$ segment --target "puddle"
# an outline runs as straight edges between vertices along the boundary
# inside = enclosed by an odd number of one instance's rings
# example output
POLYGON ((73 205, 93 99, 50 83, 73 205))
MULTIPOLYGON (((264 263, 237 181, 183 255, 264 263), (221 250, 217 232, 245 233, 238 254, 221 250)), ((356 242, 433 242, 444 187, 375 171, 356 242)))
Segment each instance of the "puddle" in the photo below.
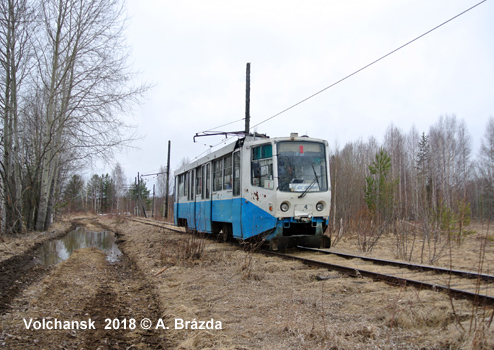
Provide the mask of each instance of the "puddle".
POLYGON ((108 261, 112 263, 116 262, 122 254, 115 242, 115 238, 113 233, 106 231, 99 232, 87 231, 84 227, 79 227, 75 230, 70 232, 61 239, 49 241, 36 250, 35 256, 41 265, 54 265, 69 258, 73 251, 80 248, 95 247, 103 250, 106 254, 108 261))

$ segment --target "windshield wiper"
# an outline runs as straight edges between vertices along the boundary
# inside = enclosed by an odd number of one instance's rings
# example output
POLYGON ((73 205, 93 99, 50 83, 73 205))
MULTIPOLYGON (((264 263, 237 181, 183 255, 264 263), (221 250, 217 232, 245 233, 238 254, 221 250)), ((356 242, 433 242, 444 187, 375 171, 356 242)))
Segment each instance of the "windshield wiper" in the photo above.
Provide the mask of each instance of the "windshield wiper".
POLYGON ((319 185, 318 177, 313 164, 312 165, 311 163, 312 167, 315 177, 315 181, 316 179, 319 189, 320 187, 320 183, 319 185))
POLYGON ((313 185, 316 183, 317 179, 318 178, 314 179, 301 195, 298 196, 298 198, 303 198, 313 185))
POLYGON ((313 185, 317 182, 319 189, 320 187, 320 183, 319 185, 318 177, 313 164, 312 163, 312 167, 315 177, 315 178, 311 183, 305 190, 302 194, 297 197, 299 198, 303 198, 313 185))

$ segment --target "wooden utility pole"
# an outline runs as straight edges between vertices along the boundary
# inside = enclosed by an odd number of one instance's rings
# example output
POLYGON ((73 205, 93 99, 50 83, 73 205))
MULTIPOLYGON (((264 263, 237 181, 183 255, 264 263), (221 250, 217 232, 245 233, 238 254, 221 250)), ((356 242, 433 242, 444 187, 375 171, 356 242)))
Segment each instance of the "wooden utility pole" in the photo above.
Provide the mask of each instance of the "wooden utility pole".
POLYGON ((249 136, 250 124, 250 63, 247 63, 246 70, 246 94, 245 115, 245 136, 249 136))
MULTIPOLYGON (((134 214, 135 216, 139 216, 139 212, 138 195, 137 198, 135 200, 134 210, 134 214)), ((135 179, 135 185, 136 193, 137 195, 138 187, 138 181, 136 176, 135 179)))
POLYGON ((140 215, 141 201, 141 181, 140 174, 138 171, 137 182, 137 190, 138 208, 138 216, 142 216, 140 215))
POLYGON ((168 217, 168 210, 169 194, 169 190, 170 170, 170 158, 171 146, 171 142, 169 139, 168 144, 167 164, 166 171, 166 187, 164 215, 165 219, 169 218, 168 217))
POLYGON ((155 217, 155 184, 153 184, 153 194, 152 209, 152 216, 154 220, 155 217))

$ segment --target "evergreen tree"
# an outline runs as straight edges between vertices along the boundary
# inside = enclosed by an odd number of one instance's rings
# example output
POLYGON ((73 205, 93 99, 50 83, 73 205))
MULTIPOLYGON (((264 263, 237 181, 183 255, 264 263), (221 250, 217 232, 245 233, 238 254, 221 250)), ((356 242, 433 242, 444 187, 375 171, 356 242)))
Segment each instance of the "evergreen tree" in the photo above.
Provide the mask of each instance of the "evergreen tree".
POLYGON ((63 195, 64 202, 66 203, 69 212, 83 210, 83 200, 84 180, 80 175, 74 174, 70 179, 65 188, 63 195))
POLYGON ((140 198, 139 197, 144 200, 148 199, 150 194, 150 190, 149 189, 148 190, 145 182, 142 178, 141 180, 140 178, 139 185, 133 184, 129 190, 129 197, 133 200, 137 200, 140 198))
POLYGON ((101 212, 105 213, 109 211, 111 211, 112 206, 113 198, 115 194, 114 184, 112 178, 108 175, 110 174, 104 174, 106 175, 101 175, 101 179, 100 183, 101 189, 100 191, 101 195, 101 212))
POLYGON ((368 167, 369 171, 371 175, 366 177, 366 183, 364 191, 365 202, 372 216, 380 223, 392 219, 394 207, 394 191, 398 182, 397 180, 392 181, 387 179, 388 174, 391 168, 391 159, 385 150, 381 147, 377 153, 376 153, 374 161, 368 167))
POLYGON ((430 145, 428 137, 423 132, 421 138, 419 141, 419 150, 417 156, 416 162, 418 182, 419 188, 419 195, 421 205, 428 208, 431 206, 431 185, 430 162, 431 157, 430 152, 430 145))
POLYGON ((419 143, 419 150, 417 156, 417 163, 418 175, 421 176, 426 177, 428 174, 428 170, 430 158, 430 147, 428 138, 425 134, 423 132, 420 140, 419 143))
POLYGON ((135 184, 129 189, 128 196, 136 202, 136 207, 138 207, 140 212, 142 209, 144 214, 149 206, 151 201, 149 198, 150 192, 147 188, 146 184, 141 177, 139 184, 135 184))

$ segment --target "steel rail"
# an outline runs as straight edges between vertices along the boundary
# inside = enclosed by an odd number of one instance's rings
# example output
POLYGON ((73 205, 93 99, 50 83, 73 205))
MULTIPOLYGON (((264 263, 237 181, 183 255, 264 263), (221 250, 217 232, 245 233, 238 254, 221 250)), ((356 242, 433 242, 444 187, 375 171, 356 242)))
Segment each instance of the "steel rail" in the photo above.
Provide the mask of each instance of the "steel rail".
MULTIPOLYGON (((383 281, 397 285, 408 286, 412 286, 419 289, 428 289, 440 291, 444 291, 452 297, 462 298, 470 300, 477 304, 486 305, 494 305, 494 297, 453 288, 449 286, 430 283, 422 281, 369 271, 346 266, 328 263, 267 250, 261 250, 260 252, 266 255, 276 256, 281 258, 299 261, 307 265, 321 267, 340 272, 353 277, 367 277, 377 281, 383 281)), ((141 218, 130 218, 132 221, 168 229, 180 233, 185 233, 185 231, 175 229, 173 224, 162 222, 153 222, 153 220, 141 218)), ((384 263, 391 265, 391 261, 370 258, 341 253, 337 253, 337 255, 350 258, 359 258, 366 260, 384 263)), ((416 266, 408 263, 395 262, 401 267, 412 268, 423 267, 426 265, 420 265, 416 266)), ((321 251, 324 253, 329 253, 333 254, 336 252, 330 252, 313 248, 302 247, 307 250, 321 251)), ((451 271, 447 269, 443 269, 448 273, 451 271)), ((467 276, 472 273, 467 271, 467 276)), ((429 266, 428 268, 435 269, 429 266)))
POLYGON ((413 270, 431 271, 436 273, 447 274, 455 275, 471 279, 480 279, 487 282, 494 282, 494 275, 478 273, 471 271, 457 270, 444 268, 425 265, 394 261, 374 258, 362 256, 330 251, 316 248, 297 246, 297 248, 302 250, 320 252, 320 253, 336 255, 347 259, 351 259, 356 258, 361 259, 365 261, 369 261, 381 265, 385 265, 396 266, 402 268, 407 268, 413 270))
POLYGON ((395 275, 384 274, 366 270, 358 269, 351 267, 323 262, 281 253, 273 251, 262 250, 261 252, 266 255, 276 256, 281 258, 299 261, 307 265, 321 267, 340 272, 353 277, 367 277, 379 281, 383 280, 390 283, 405 286, 412 286, 421 289, 428 289, 447 292, 446 293, 453 297, 469 299, 470 300, 477 304, 486 305, 494 305, 494 297, 463 290, 452 288, 449 286, 430 283, 412 279, 394 276, 395 275))
POLYGON ((140 218, 128 218, 132 221, 144 224, 162 228, 169 229, 168 230, 180 233, 187 233, 185 232, 187 231, 178 229, 177 226, 174 225, 170 223, 162 222, 158 222, 150 219, 140 218))

